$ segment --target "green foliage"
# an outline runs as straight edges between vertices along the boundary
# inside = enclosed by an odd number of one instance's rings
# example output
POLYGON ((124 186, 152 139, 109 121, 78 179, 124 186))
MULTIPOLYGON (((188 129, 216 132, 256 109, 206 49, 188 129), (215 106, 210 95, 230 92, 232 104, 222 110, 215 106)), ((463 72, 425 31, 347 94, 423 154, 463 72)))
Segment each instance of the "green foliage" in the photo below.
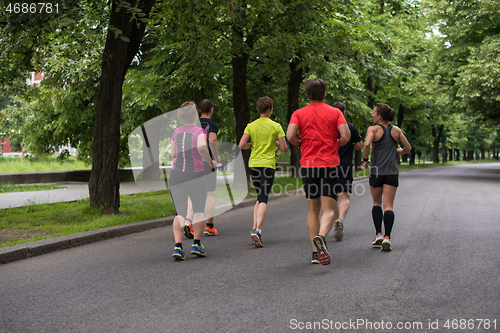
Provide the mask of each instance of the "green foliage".
MULTIPOLYGON (((485 146, 494 144, 499 114, 500 51, 498 1, 492 0, 434 0, 408 1, 350 0, 332 1, 274 0, 252 1, 232 0, 217 2, 205 0, 158 0, 154 6, 140 50, 127 73, 123 88, 119 167, 129 164, 127 141, 132 130, 146 121, 180 106, 184 101, 211 98, 215 104, 214 120, 220 124, 219 141, 236 142, 236 122, 233 106, 233 56, 248 54, 247 83, 246 87, 251 121, 258 117, 255 104, 258 98, 265 95, 275 99, 274 119, 286 129, 288 86, 290 82, 290 63, 297 60, 305 78, 322 77, 330 82, 326 102, 344 101, 347 108, 346 118, 357 126, 362 134, 372 122, 370 105, 374 102, 385 102, 398 111, 400 125, 415 146, 429 149, 433 143, 433 132, 444 124, 449 145, 466 144, 476 134, 485 146), (473 127, 474 122, 482 122, 483 126, 473 127), (242 37, 235 33, 240 28, 242 37)), ((112 30, 117 38, 124 38, 122 31, 109 26, 110 1, 68 0, 60 4, 59 14, 35 15, 0 13, 0 39, 4 45, 0 51, 0 110, 6 114, 0 118, 0 132, 12 132, 11 141, 24 144, 34 154, 51 152, 54 145, 70 144, 78 148, 78 157, 88 163, 92 160, 93 127, 104 44, 108 29, 112 30), (45 72, 45 78, 38 87, 25 86, 28 71, 45 72)), ((139 9, 128 5, 127 10, 140 20, 146 22, 139 9)), ((303 106, 308 102, 302 87, 299 104, 303 106)))
POLYGON ((36 172, 54 171, 73 170, 86 170, 90 169, 90 166, 79 160, 71 156, 64 159, 63 164, 55 157, 44 155, 37 155, 29 154, 22 157, 0 157, 0 168, 2 173, 36 172))

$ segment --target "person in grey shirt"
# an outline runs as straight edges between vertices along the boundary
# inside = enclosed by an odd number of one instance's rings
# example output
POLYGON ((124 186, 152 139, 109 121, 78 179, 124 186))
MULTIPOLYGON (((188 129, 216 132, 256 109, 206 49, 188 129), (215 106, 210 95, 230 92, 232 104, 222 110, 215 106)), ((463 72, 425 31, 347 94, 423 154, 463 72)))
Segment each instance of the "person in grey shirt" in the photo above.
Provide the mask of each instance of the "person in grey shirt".
POLYGON ((368 166, 368 155, 370 155, 370 145, 372 145, 369 181, 370 189, 373 201, 372 216, 376 231, 376 235, 372 245, 377 246, 382 246, 381 251, 391 251, 390 237, 395 217, 393 206, 396 191, 399 184, 399 172, 397 160, 397 154, 402 155, 411 151, 411 147, 407 139, 400 128, 388 123, 394 119, 395 111, 386 104, 378 102, 372 114, 375 125, 368 128, 366 139, 363 150, 363 166, 366 170, 368 166), (382 237, 382 222, 384 222, 385 233, 382 237), (404 148, 398 147, 398 142, 400 142, 404 148))

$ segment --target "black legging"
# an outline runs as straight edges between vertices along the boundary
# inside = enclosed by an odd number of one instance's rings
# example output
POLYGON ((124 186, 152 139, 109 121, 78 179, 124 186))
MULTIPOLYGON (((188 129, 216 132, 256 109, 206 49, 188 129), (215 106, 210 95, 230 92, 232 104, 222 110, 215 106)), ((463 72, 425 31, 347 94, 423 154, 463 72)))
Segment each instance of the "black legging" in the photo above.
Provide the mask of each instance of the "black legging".
POLYGON ((265 167, 250 167, 250 176, 257 193, 257 201, 260 203, 265 203, 267 204, 270 192, 272 187, 275 174, 275 170, 271 168, 265 167))

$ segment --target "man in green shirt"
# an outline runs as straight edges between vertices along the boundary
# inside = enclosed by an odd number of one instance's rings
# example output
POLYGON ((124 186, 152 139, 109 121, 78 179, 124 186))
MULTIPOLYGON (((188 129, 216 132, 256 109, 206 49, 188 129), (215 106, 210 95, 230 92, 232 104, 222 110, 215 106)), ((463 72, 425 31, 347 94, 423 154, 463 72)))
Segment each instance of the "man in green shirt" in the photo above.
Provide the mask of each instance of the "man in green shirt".
POLYGON ((260 114, 260 118, 247 125, 239 144, 240 149, 252 149, 251 155, 249 159, 249 165, 252 182, 257 192, 258 197, 254 207, 253 227, 250 235, 256 247, 263 247, 261 236, 262 228, 267 210, 267 203, 274 179, 276 162, 275 157, 275 147, 278 147, 281 151, 286 152, 287 146, 284 132, 280 124, 271 120, 270 117, 273 112, 273 100, 267 96, 259 98, 257 102, 257 109, 260 114), (247 143, 250 138, 251 143, 247 143))

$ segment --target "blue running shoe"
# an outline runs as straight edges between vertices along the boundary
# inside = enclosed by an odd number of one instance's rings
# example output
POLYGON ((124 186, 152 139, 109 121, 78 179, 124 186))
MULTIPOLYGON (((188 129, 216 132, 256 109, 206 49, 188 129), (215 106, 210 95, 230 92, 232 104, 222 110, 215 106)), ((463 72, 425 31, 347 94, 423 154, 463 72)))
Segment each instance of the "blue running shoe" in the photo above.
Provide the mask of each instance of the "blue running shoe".
POLYGON ((205 253, 204 246, 201 244, 194 244, 192 245, 191 254, 195 255, 199 257, 205 257, 206 255, 206 251, 205 253))
POLYGON ((185 255, 181 247, 175 247, 172 256, 175 260, 185 260, 185 255))

